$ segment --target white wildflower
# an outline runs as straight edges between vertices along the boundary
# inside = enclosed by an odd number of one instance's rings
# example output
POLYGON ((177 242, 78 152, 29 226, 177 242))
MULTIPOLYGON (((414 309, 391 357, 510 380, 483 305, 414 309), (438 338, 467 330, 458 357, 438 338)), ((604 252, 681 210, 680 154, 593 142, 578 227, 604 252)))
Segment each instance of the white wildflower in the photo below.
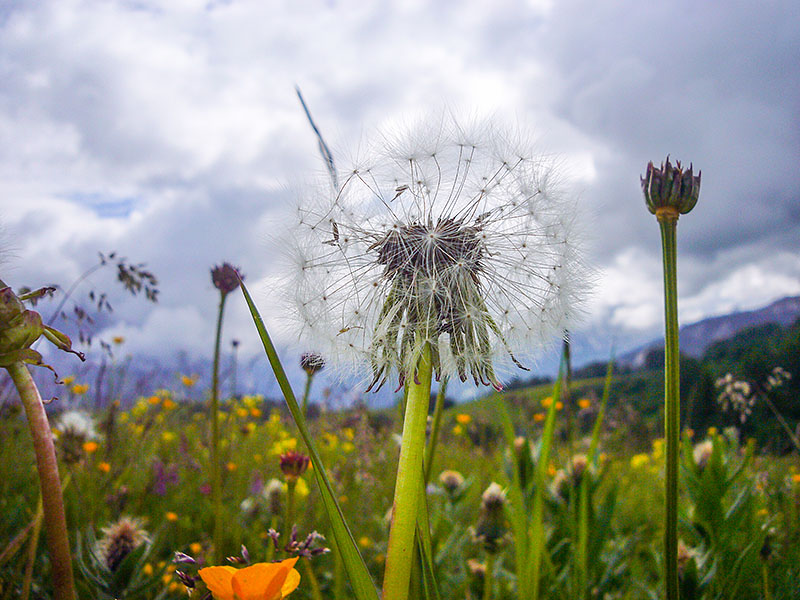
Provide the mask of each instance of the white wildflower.
POLYGON ((70 410, 62 413, 57 423, 57 428, 60 432, 74 435, 84 440, 93 440, 98 438, 93 419, 87 412, 76 410, 70 410))
POLYGON ((470 135, 447 117, 408 136, 381 136, 380 143, 368 147, 370 161, 339 173, 337 190, 327 182, 304 194, 297 207, 291 252, 295 277, 291 292, 303 343, 321 350, 334 367, 356 367, 366 364, 373 369, 369 389, 379 389, 396 370, 401 384, 413 372, 426 344, 430 345, 436 377, 453 375, 500 388, 495 367, 523 367, 523 361, 545 341, 567 328, 577 312, 577 300, 587 287, 580 251, 575 238, 576 207, 557 192, 556 171, 526 148, 519 150, 489 125, 470 135))

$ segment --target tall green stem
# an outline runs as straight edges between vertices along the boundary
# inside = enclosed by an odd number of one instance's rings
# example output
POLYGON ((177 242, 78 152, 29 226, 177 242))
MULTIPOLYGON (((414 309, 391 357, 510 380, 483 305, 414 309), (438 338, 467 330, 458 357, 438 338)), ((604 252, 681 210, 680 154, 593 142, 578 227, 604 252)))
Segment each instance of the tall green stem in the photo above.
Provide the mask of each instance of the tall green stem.
POLYGON ((227 294, 221 292, 216 326, 215 343, 212 377, 211 402, 211 423, 212 427, 211 448, 212 493, 214 512, 214 524, 213 535, 215 564, 221 564, 224 559, 222 545, 223 529, 222 506, 222 490, 219 445, 220 434, 219 429, 219 370, 222 327, 224 307, 227 294))
POLYGON ((418 508, 423 477, 423 458, 425 447, 425 433, 430 396, 432 370, 430 346, 426 344, 418 363, 416 375, 410 372, 406 385, 408 392, 394 498, 392 526, 390 531, 384 577, 382 600, 406 600, 408 596, 413 554, 418 508))
POLYGON ((40 484, 46 536, 52 572, 55 600, 74 600, 75 596, 71 556, 60 480, 51 430, 40 394, 26 366, 21 361, 6 367, 22 401, 33 440, 40 484))
POLYGON ((663 213, 658 217, 661 232, 664 282, 665 314, 665 428, 666 450, 666 509, 665 538, 666 596, 667 600, 678 600, 679 594, 677 521, 678 523, 678 460, 680 428, 679 367, 679 340, 677 294, 677 265, 676 236, 677 214, 663 213))

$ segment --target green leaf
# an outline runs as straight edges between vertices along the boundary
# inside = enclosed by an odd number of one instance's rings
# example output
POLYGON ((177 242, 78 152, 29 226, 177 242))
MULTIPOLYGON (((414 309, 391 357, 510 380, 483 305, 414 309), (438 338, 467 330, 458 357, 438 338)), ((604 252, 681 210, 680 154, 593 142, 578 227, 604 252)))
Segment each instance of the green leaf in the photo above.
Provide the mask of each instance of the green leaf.
POLYGON ((278 382, 294 421, 305 443, 312 461, 313 471, 325 509, 330 521, 335 540, 340 552, 348 577, 357 600, 378 600, 378 595, 367 568, 359 552, 354 538, 346 522, 325 469, 315 446, 303 415, 264 323, 246 287, 242 281, 241 288, 268 359, 278 382))

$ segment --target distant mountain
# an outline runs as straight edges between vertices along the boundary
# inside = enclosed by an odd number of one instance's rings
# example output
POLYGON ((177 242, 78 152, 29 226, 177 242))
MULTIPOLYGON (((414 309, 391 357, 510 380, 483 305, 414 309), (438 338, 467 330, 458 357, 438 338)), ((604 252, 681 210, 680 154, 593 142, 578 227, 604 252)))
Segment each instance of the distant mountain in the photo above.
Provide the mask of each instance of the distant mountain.
MULTIPOLYGON (((800 316, 800 296, 782 298, 765 307, 750 311, 735 312, 730 314, 708 318, 680 328, 679 338, 681 353, 698 359, 710 345, 718 341, 727 339, 743 329, 773 323, 786 327, 792 325, 800 316)), ((664 345, 662 337, 627 353, 619 357, 619 363, 635 367, 642 366, 648 351, 664 345)))

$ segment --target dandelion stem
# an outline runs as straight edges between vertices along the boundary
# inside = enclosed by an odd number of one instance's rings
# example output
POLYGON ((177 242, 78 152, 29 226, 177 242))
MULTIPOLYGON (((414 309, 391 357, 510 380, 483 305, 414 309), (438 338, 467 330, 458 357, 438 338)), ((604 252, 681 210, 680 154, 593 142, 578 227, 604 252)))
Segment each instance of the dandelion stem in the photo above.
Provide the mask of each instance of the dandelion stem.
POLYGON ((22 401, 33 440, 40 484, 46 536, 52 572, 55 600, 74 600, 75 596, 69 540, 68 538, 61 485, 51 430, 40 394, 26 366, 19 361, 6 367, 22 401))
POLYGON ((383 587, 382 600, 406 600, 408 596, 414 546, 414 540, 423 474, 423 456, 425 448, 425 431, 429 404, 432 373, 431 352, 430 345, 426 343, 416 367, 418 372, 409 374, 406 385, 408 393, 394 498, 392 527, 390 531, 383 587))
POLYGON ((213 531, 214 557, 215 564, 221 564, 224 559, 224 555, 222 547, 223 528, 222 509, 222 488, 219 449, 219 370, 221 337, 224 308, 227 294, 221 292, 216 326, 214 355, 212 375, 211 404, 211 422, 212 426, 211 447, 211 458, 212 492, 214 512, 214 527, 213 531))
POLYGON ((667 600, 678 600, 679 595, 678 562, 678 538, 677 533, 678 511, 678 459, 680 427, 678 312, 677 301, 677 267, 676 234, 677 216, 668 213, 658 218, 661 232, 664 282, 665 316, 665 428, 666 450, 666 505, 665 542, 666 596, 667 600))

